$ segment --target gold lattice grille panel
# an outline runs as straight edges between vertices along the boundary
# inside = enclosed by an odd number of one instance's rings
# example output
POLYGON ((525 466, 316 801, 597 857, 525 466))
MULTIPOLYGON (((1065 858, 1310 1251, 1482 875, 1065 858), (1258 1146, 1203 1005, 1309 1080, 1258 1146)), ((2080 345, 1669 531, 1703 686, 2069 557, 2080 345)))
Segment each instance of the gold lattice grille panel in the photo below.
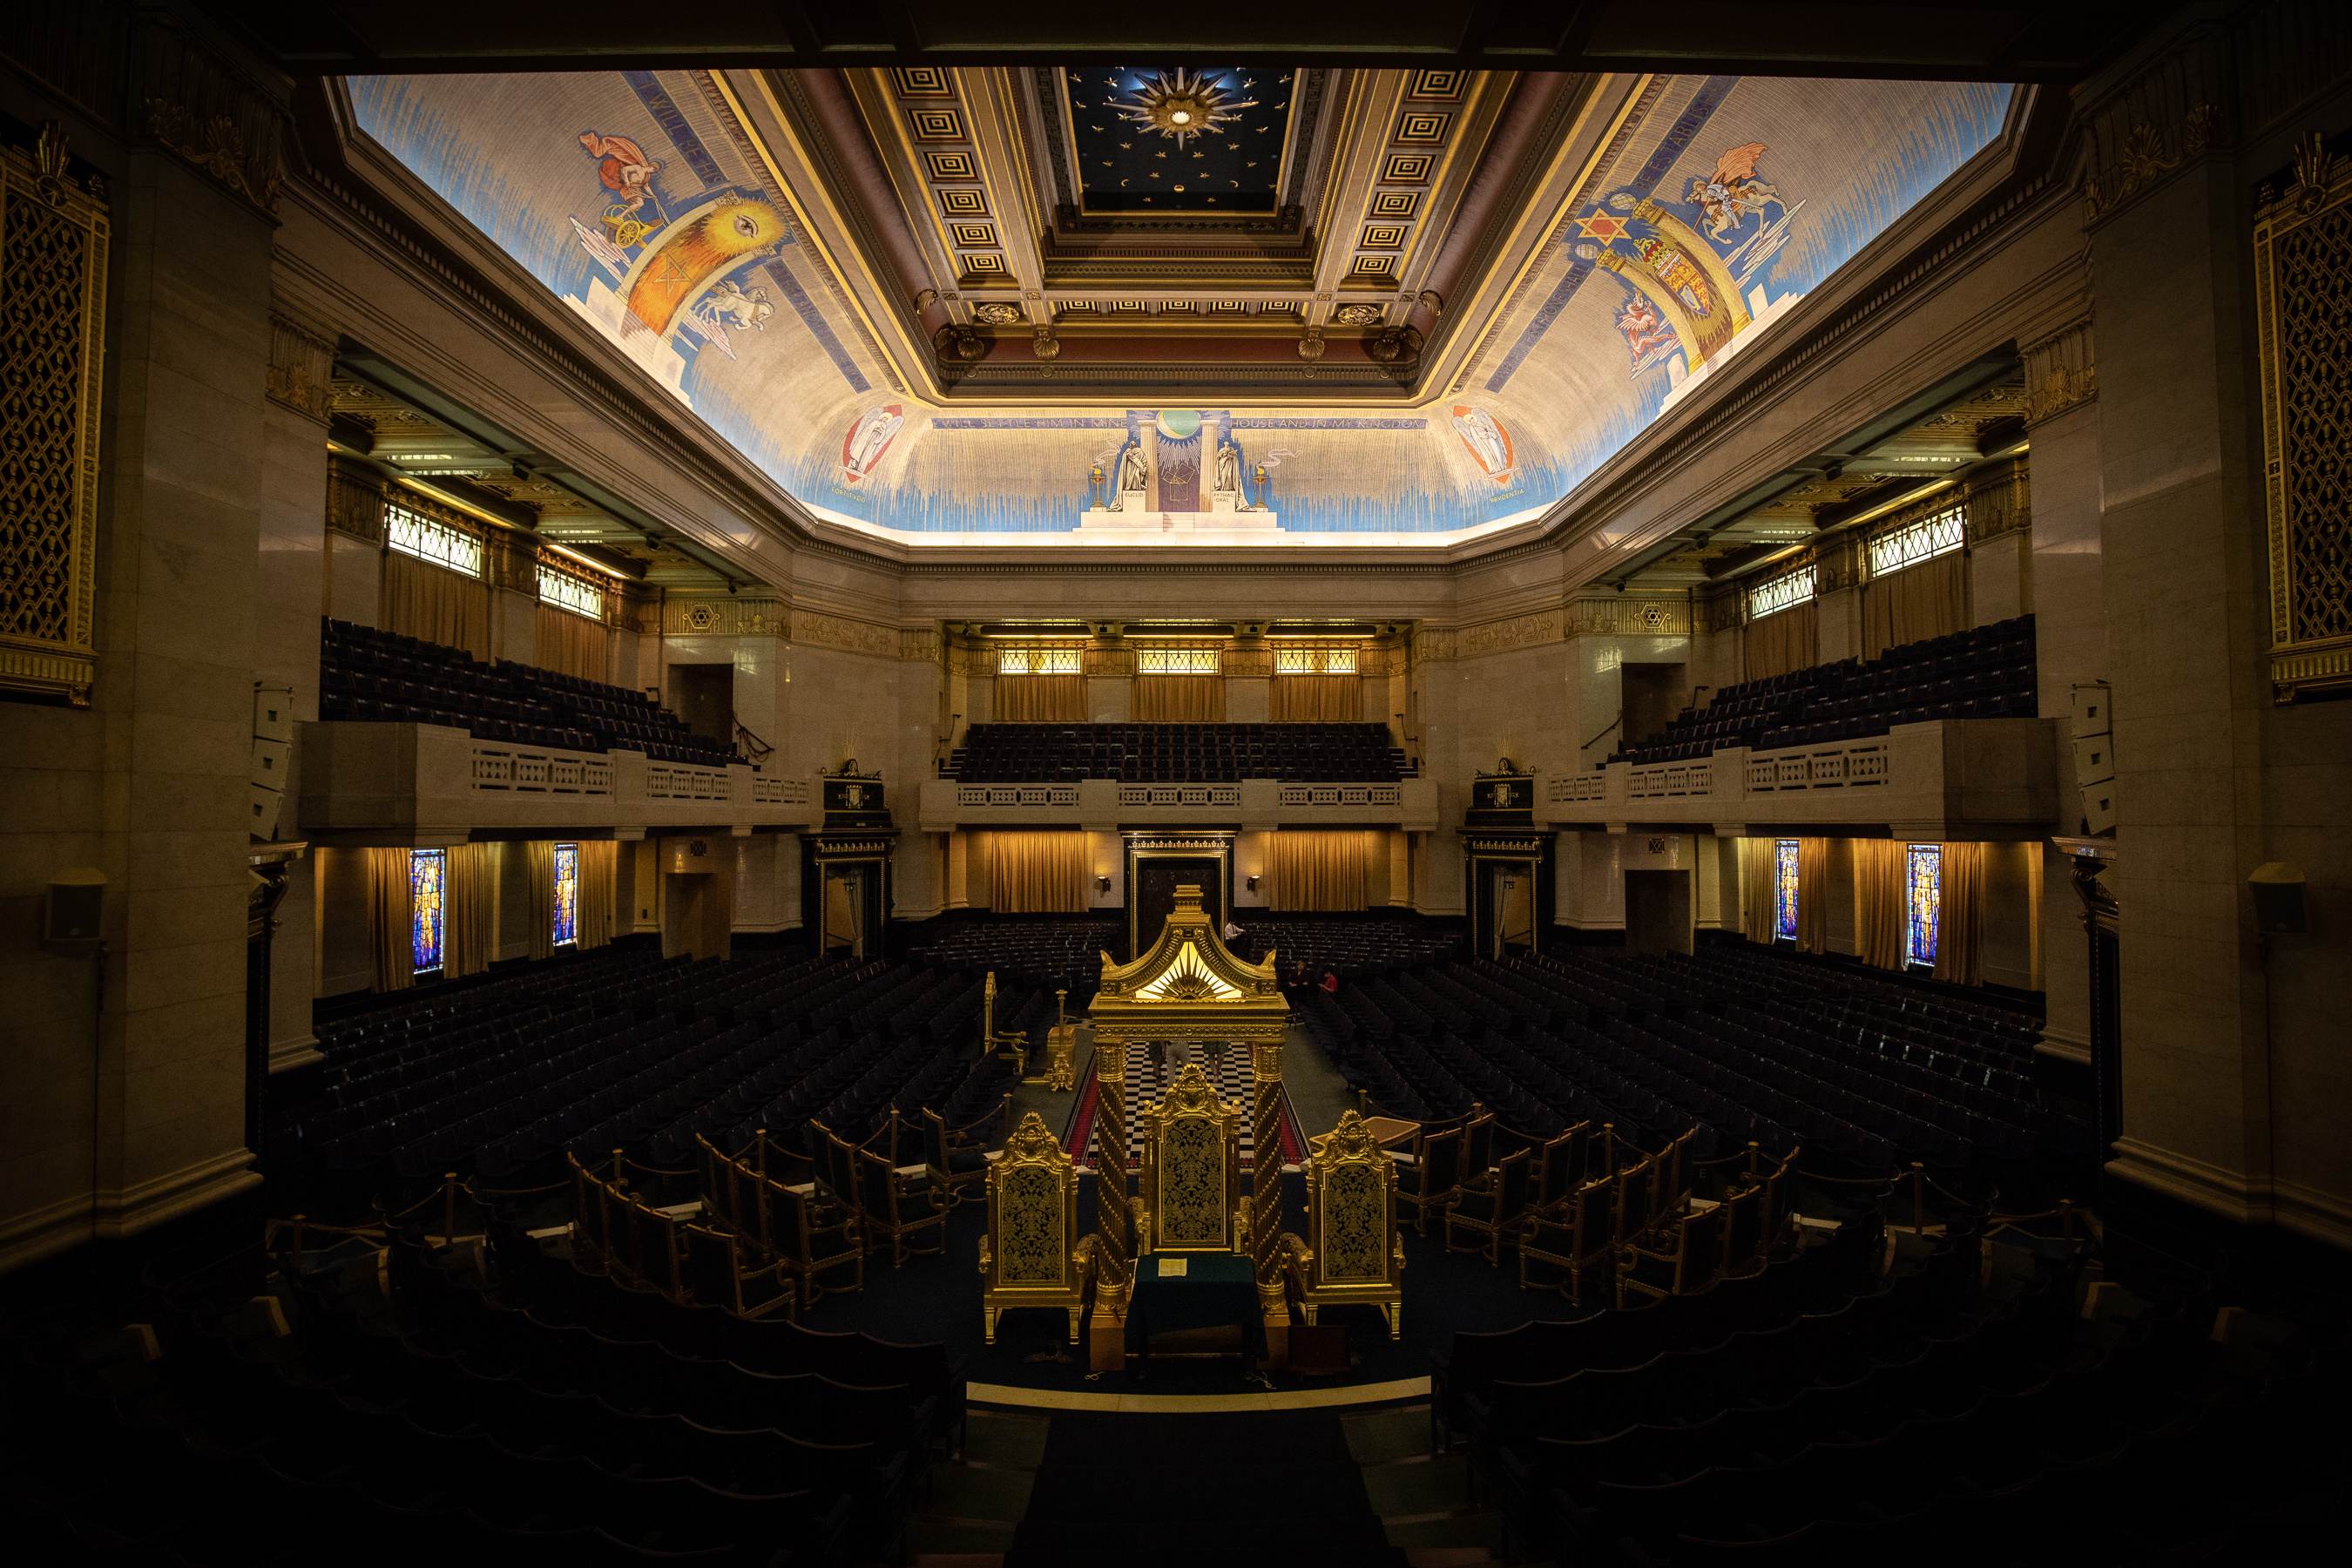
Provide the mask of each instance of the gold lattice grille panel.
POLYGON ((32 158, 13 148, 0 154, 5 183, 0 189, 0 426, 8 434, 0 446, 0 692, 33 693, 86 703, 94 671, 95 512, 103 289, 107 226, 102 208, 64 174, 64 144, 51 134, 32 158))
POLYGON ((2315 138, 2294 161, 2295 184, 2258 213, 2256 231, 2259 342, 2262 363, 2273 633, 2272 674, 2279 698, 2290 701, 2298 691, 2352 686, 2352 158, 2331 157, 2315 138))

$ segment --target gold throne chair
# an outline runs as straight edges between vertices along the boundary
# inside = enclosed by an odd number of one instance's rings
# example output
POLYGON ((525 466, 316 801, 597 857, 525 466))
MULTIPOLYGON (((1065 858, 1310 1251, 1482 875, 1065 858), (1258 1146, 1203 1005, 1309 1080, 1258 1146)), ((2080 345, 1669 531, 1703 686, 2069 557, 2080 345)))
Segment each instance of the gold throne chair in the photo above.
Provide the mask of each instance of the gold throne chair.
POLYGON ((1310 1238, 1305 1244, 1293 1235, 1284 1237, 1287 1269, 1308 1326, 1316 1325, 1321 1307, 1360 1302, 1381 1309, 1393 1340, 1401 1334, 1402 1295, 1400 1276, 1406 1263, 1396 1223, 1396 1179, 1394 1163, 1352 1110, 1345 1113, 1334 1131, 1310 1154, 1306 1168, 1310 1238))
POLYGON ((1076 1237, 1077 1180, 1074 1163, 1037 1114, 1030 1112, 987 1170, 987 1230, 981 1242, 980 1268, 983 1278, 983 1322, 985 1342, 993 1344, 998 1319, 1005 1309, 1050 1306, 1066 1312, 1069 1339, 1077 1339, 1093 1259, 1092 1237, 1082 1242, 1076 1237))
POLYGON ((1145 1230, 1140 1250, 1146 1253, 1236 1252, 1246 1231, 1239 1184, 1239 1135, 1243 1111, 1220 1100, 1199 1064, 1192 1062, 1178 1074, 1160 1103, 1142 1112, 1143 1147, 1142 1183, 1145 1230))

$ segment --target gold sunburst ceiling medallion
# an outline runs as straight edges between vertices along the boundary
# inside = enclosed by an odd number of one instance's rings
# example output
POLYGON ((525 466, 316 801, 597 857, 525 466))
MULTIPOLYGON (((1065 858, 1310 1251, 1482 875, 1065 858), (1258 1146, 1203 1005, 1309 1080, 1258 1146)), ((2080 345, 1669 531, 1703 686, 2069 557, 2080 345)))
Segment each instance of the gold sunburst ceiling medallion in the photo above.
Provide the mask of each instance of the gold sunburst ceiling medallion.
POLYGON ((1133 94, 1115 105, 1125 119, 1139 127, 1153 131, 1184 147, 1192 137, 1222 131, 1239 117, 1239 110, 1256 106, 1256 100, 1233 100, 1227 89, 1202 74, 1181 68, 1159 71, 1133 94))

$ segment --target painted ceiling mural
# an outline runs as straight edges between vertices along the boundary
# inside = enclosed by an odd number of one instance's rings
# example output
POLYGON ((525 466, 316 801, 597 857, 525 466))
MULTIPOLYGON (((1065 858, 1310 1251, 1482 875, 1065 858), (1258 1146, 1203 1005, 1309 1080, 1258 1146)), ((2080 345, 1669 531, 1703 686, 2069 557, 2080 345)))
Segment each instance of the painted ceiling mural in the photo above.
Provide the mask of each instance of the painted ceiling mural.
POLYGON ((1156 68, 1099 67, 1061 73, 1084 210, 1097 214, 1173 210, 1273 213, 1292 119, 1291 71, 1267 68, 1156 68))
MULTIPOLYGON (((1199 493, 1225 487, 1290 534, 1451 533, 1526 520, 1552 504, 1995 137, 2010 103, 2010 87, 1686 76, 1647 79, 1455 374, 1413 407, 1234 405, 1228 409, 934 405, 899 384, 845 280, 833 275, 776 180, 796 171, 762 156, 717 79, 699 71, 508 77, 350 78, 359 125, 717 432, 819 516, 894 534, 1068 531, 1173 429, 1211 429, 1219 449, 1183 457, 1199 493)), ((1224 190, 1274 196, 1288 112, 1282 70, 1095 70, 1064 91, 1081 151, 1094 134, 1130 142, 1086 179, 1090 205, 1139 153, 1223 169, 1224 190), (1262 124, 1269 157, 1249 157, 1262 124)))

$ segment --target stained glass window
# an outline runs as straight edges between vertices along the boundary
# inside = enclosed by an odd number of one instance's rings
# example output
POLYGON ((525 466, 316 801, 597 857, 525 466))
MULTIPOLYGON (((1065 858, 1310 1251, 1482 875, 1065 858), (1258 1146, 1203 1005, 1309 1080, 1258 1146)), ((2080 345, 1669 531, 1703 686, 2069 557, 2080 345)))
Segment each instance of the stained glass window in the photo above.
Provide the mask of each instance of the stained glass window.
POLYGON ((1799 843, 1793 839, 1776 840, 1774 855, 1775 888, 1775 929, 1777 939, 1792 941, 1797 937, 1799 872, 1799 843))
POLYGON ((410 868, 412 900, 412 941, 414 969, 419 973, 441 969, 443 961, 446 853, 439 849, 419 849, 411 851, 410 868))
POLYGON ((579 847, 576 844, 557 844, 553 850, 553 943, 559 945, 574 942, 577 936, 578 873, 579 847))
POLYGON ((1906 847, 1906 956, 1908 963, 1933 966, 1937 960, 1940 904, 1940 845, 1915 844, 1906 847))

